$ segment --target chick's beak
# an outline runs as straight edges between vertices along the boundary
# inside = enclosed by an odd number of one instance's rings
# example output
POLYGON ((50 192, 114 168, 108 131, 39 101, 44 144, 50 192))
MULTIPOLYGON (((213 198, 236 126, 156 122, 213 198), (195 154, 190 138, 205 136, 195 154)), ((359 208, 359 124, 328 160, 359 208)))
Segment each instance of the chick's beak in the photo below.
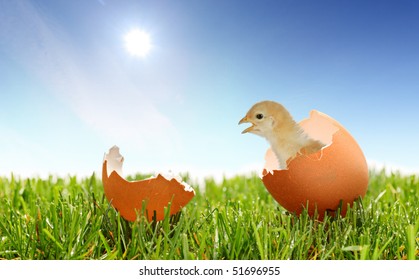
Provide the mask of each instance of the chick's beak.
MULTIPOLYGON (((249 127, 242 131, 242 134, 247 133, 253 131, 254 125, 252 122, 252 126, 249 127)), ((240 120, 238 124, 241 125, 239 124, 247 123, 251 123, 247 117, 246 115, 245 117, 240 120)))

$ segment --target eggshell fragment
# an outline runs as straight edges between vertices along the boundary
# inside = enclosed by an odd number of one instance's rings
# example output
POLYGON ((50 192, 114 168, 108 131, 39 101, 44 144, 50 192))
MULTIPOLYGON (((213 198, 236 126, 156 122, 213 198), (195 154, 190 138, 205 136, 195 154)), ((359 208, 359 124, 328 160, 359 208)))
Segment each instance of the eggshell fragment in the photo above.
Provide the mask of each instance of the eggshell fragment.
POLYGON ((309 155, 301 154, 288 162, 288 170, 277 170, 278 163, 272 150, 268 150, 266 156, 266 163, 262 179, 265 186, 279 204, 289 211, 299 215, 306 207, 309 215, 313 216, 317 211, 319 219, 323 219, 326 211, 332 214, 342 205, 341 214, 345 216, 347 209, 347 204, 352 205, 354 200, 365 195, 368 185, 368 167, 364 154, 355 140, 343 126, 331 117, 314 110, 310 114, 310 118, 299 123, 305 131, 313 138, 329 144, 320 151, 309 155))
POLYGON ((130 221, 135 221, 137 217, 142 211, 143 207, 143 203, 145 203, 145 215, 150 222, 155 214, 155 220, 159 221, 164 219, 165 208, 170 205, 170 215, 176 214, 194 197, 195 193, 193 189, 187 184, 175 178, 166 178, 160 174, 155 177, 144 180, 130 182, 121 177, 123 158, 119 153, 119 148, 114 145, 104 157, 102 172, 102 178, 105 195, 112 205, 115 208, 120 212, 121 216, 130 221))

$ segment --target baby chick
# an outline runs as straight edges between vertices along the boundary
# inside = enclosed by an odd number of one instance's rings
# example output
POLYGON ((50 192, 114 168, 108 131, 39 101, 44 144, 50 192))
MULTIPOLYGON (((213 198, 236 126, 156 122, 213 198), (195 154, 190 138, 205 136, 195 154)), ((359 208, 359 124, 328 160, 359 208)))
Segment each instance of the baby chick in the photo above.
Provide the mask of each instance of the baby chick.
POLYGON ((239 124, 246 123, 250 123, 253 125, 246 129, 241 133, 247 133, 249 132, 266 138, 277 157, 280 169, 287 169, 287 161, 297 156, 297 154, 302 153, 308 154, 317 152, 323 148, 325 144, 309 137, 303 130, 293 119, 289 112, 281 104, 271 101, 261 101, 263 102, 256 103, 248 112, 245 117, 240 120, 239 124))

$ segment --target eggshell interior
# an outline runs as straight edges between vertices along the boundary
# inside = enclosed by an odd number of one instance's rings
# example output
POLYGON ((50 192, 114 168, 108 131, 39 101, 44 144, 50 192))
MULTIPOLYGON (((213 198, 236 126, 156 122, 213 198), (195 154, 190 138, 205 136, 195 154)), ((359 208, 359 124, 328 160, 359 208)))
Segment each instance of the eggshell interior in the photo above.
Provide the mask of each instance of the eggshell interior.
POLYGON ((364 154, 355 140, 343 126, 332 118, 320 112, 312 110, 309 118, 299 122, 304 130, 313 138, 329 144, 319 152, 308 155, 301 154, 288 162, 288 170, 277 170, 278 163, 272 150, 268 150, 265 158, 266 162, 262 179, 265 186, 279 204, 289 211, 299 214, 307 207, 309 215, 314 215, 317 211, 319 219, 323 219, 325 212, 332 214, 342 205, 341 214, 346 215, 347 204, 351 205, 354 200, 365 195, 368 185, 368 168, 364 154))
POLYGON ((170 205, 170 215, 176 214, 194 197, 195 193, 193 189, 185 183, 181 182, 174 178, 168 179, 159 174, 154 178, 143 180, 130 182, 121 177, 123 157, 119 155, 119 148, 113 147, 105 157, 102 168, 102 178, 105 195, 112 205, 115 208, 120 212, 121 216, 130 221, 135 221, 138 214, 141 214, 143 207, 143 203, 145 203, 145 214, 149 221, 153 220, 154 214, 157 221, 164 220, 165 209, 170 205), (108 161, 111 163, 108 166, 108 161))

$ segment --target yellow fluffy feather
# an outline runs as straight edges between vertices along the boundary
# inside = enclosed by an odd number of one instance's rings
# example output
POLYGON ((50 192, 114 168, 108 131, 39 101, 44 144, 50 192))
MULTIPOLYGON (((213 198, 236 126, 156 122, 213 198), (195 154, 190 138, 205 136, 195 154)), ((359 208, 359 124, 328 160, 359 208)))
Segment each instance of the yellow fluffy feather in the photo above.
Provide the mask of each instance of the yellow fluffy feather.
POLYGON ((241 133, 252 133, 266 138, 277 157, 280 169, 287 169, 287 161, 295 157, 299 153, 303 153, 307 154, 314 153, 322 149, 326 145, 318 140, 311 139, 303 130, 298 123, 296 123, 290 114, 283 105, 272 101, 262 101, 252 106, 244 118, 240 120, 239 124, 246 123, 250 123, 253 125, 246 129, 241 133))

